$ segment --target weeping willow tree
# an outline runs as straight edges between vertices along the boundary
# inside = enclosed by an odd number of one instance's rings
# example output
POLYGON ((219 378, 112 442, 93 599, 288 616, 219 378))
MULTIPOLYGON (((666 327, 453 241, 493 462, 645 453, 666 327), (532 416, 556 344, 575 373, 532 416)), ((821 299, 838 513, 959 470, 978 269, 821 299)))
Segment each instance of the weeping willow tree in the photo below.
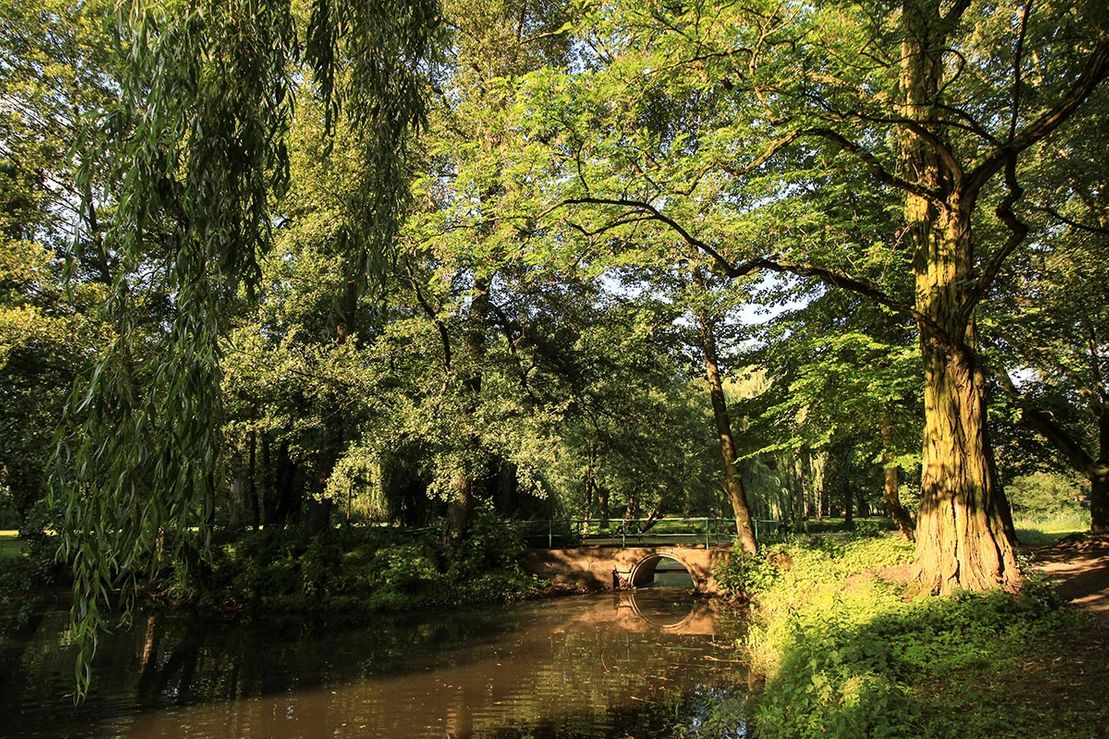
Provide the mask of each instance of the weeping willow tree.
MULTIPOLYGON (((364 177, 350 203, 348 286, 357 291, 370 267, 390 245, 404 210, 406 141, 425 119, 421 92, 440 20, 436 0, 311 0, 307 11, 292 0, 122 0, 105 32, 114 39, 121 70, 118 106, 86 124, 83 146, 107 154, 109 187, 83 207, 110 205, 103 243, 120 264, 106 309, 115 337, 92 373, 70 397, 66 428, 57 445, 52 490, 64 506, 63 553, 74 565, 73 635, 78 646, 77 697, 87 693, 97 638, 108 622, 107 610, 119 599, 119 619, 126 624, 139 584, 163 556, 192 561, 204 547, 221 444, 221 338, 236 295, 250 296, 279 215, 274 205, 288 184, 287 136, 296 92, 308 76, 322 98, 327 131, 345 114, 356 134, 364 177), (168 306, 155 331, 139 330, 136 294, 157 292, 168 306)), ((83 170, 79 178, 90 183, 95 173, 83 170)))

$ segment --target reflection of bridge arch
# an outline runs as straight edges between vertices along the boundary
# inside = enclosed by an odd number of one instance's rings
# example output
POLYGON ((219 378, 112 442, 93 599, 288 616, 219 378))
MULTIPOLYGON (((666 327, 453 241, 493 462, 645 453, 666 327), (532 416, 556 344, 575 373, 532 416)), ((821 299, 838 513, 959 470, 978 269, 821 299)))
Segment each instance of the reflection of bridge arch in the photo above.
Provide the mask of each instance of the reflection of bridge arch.
POLYGON ((653 551, 638 561, 627 575, 627 583, 633 588, 643 587, 653 582, 657 568, 665 559, 677 563, 688 575, 693 586, 697 588, 698 584, 692 567, 680 557, 669 551, 653 551))
POLYGON ((671 631, 684 632, 695 619, 697 614, 694 602, 690 602, 689 607, 679 619, 675 620, 661 618, 661 614, 645 612, 637 600, 635 591, 631 590, 620 594, 620 606, 629 607, 636 616, 650 626, 665 631, 671 631))

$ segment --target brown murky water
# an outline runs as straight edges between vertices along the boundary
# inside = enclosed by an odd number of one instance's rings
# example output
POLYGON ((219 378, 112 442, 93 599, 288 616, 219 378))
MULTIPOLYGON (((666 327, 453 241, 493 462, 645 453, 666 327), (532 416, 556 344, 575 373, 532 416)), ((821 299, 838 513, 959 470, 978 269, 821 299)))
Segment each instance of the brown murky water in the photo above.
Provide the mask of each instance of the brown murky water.
MULTIPOLYGON (((367 627, 342 628, 296 623, 216 624, 163 616, 140 619, 132 631, 110 635, 100 645, 92 695, 76 709, 66 694, 72 687, 72 652, 64 640, 65 613, 50 614, 29 641, 0 643, 0 736, 249 737, 599 737, 699 735, 722 697, 738 703, 745 677, 730 648, 742 626, 735 614, 710 601, 697 601, 674 589, 626 594, 571 597, 506 606, 429 611, 374 617, 367 627)), ((741 737, 744 729, 737 718, 726 733, 741 737)))

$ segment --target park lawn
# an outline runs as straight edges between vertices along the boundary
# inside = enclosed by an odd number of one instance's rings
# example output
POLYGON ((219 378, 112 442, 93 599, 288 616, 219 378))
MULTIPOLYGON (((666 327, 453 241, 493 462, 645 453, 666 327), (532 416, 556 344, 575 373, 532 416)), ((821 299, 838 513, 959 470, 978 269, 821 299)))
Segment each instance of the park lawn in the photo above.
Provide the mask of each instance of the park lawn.
POLYGON ((1067 537, 1086 532, 1090 527, 1089 513, 1085 511, 1064 511, 1053 516, 1033 518, 1015 518, 1014 525, 1019 543, 1026 547, 1041 547, 1050 546, 1067 537))

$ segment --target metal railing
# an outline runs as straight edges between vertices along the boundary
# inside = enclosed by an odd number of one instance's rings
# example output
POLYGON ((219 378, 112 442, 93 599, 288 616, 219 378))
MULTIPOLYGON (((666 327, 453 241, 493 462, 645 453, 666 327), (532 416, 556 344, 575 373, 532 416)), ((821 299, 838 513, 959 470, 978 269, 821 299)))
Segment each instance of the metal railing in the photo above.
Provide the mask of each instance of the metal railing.
MULTIPOLYGON (((596 545, 625 547, 652 544, 703 543, 706 548, 715 544, 730 543, 735 537, 735 519, 718 517, 688 517, 690 518, 612 519, 604 526, 596 519, 553 519, 542 521, 524 521, 517 523, 520 533, 529 545, 550 548, 583 545, 596 545)), ((753 519, 756 540, 769 530, 776 529, 780 522, 772 519, 753 519)))

